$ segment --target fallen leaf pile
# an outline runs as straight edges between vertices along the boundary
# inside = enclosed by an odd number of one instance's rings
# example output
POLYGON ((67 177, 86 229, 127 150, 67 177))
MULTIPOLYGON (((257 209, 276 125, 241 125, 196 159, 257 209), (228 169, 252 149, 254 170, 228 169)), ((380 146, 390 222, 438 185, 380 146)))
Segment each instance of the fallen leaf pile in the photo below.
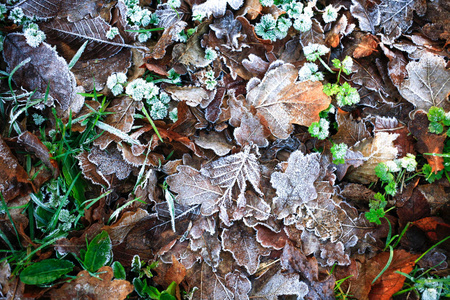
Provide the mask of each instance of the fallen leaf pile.
MULTIPOLYGON (((9 1, 0 24, 3 43, 0 115, 0 190, 1 194, 0 225, 2 259, 11 247, 25 251, 23 265, 57 256, 84 257, 86 243, 105 230, 112 242, 112 260, 124 265, 127 278, 116 279, 112 268, 106 265, 94 273, 75 266, 72 280, 62 279, 51 286, 31 287, 19 282, 13 260, 0 266, 0 292, 6 297, 66 299, 124 299, 137 297, 130 266, 136 254, 146 263, 159 262, 148 284, 164 291, 176 281, 175 298, 180 299, 183 292, 192 292, 190 299, 300 299, 334 299, 338 289, 357 299, 388 299, 404 288, 406 277, 417 265, 431 267, 448 259, 449 241, 440 244, 421 260, 416 260, 433 245, 450 235, 449 200, 450 144, 447 131, 431 133, 429 111, 437 107, 450 115, 449 22, 450 5, 444 0, 259 1, 251 0, 140 1, 139 7, 149 10, 146 26, 132 19, 138 14, 129 7, 133 1, 79 0, 29 0, 9 1), (379 226, 365 218, 376 193, 385 191, 375 167, 414 154, 419 165, 398 181, 396 196, 386 196, 389 211, 379 226), (315 81, 299 79, 299 70, 311 63, 304 50, 315 43, 330 50, 314 63, 323 78, 315 81), (328 96, 326 88, 337 81, 337 85, 355 88, 361 100, 355 105, 338 105, 337 96, 328 96), (25 25, 9 17, 15 9, 34 22, 47 38, 38 45, 30 45, 25 25), (136 98, 130 87, 139 80, 154 85, 157 96, 136 98), (327 118, 330 130, 326 139, 319 139, 307 129, 327 118), (121 93, 115 93, 108 82, 113 74, 127 74, 121 93), (346 144, 345 164, 336 163, 332 148, 336 144, 346 144), (349 72, 341 72, 332 62, 349 57, 353 64, 349 72), (300 19, 291 19, 296 10, 312 24, 305 30, 297 30, 300 19), (405 230, 399 243, 390 252, 385 240, 405 230), (164 103, 167 117, 152 118, 157 101, 164 103), (74 219, 52 218, 63 210, 75 215, 74 219), (278 25, 261 29, 266 16, 278 25), (289 25, 283 34, 276 31, 283 21, 289 25), (328 20, 329 4, 336 11, 333 20, 328 20), (428 179, 422 169, 427 163, 431 169, 428 179), (45 240, 45 235, 59 236, 53 240, 45 240), (51 199, 61 199, 52 207, 51 199)), ((432 273, 443 277, 449 274, 447 267, 433 269, 432 273)))

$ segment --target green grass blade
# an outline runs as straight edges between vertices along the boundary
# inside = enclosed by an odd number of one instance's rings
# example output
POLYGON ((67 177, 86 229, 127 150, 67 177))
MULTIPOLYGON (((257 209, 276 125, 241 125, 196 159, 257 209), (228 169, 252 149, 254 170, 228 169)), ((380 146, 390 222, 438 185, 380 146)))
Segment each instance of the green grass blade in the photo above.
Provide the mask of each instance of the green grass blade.
POLYGON ((389 246, 390 251, 390 255, 388 260, 385 266, 372 282, 372 285, 378 280, 389 267, 392 261, 393 257, 393 247, 391 246, 389 246))
POLYGON ((68 65, 69 70, 72 69, 75 64, 76 64, 83 53, 89 41, 87 40, 86 40, 73 57, 68 65))

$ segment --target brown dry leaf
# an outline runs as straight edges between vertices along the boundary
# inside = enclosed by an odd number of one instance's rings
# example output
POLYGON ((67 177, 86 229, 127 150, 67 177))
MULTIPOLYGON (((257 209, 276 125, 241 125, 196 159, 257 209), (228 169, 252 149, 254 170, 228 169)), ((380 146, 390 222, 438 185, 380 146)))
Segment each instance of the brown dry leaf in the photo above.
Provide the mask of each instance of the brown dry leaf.
POLYGON ((175 99, 173 100, 180 101, 184 101, 188 105, 192 107, 196 107, 205 100, 212 98, 211 92, 206 91, 204 88, 192 86, 168 86, 163 89, 175 99))
POLYGON ((84 19, 74 22, 70 22, 64 19, 56 19, 42 25, 42 29, 46 33, 48 42, 53 45, 57 46, 58 50, 63 53, 66 59, 70 59, 83 44, 85 41, 89 41, 84 51, 79 60, 84 61, 94 59, 104 59, 112 56, 118 53, 125 47, 134 47, 126 44, 120 33, 110 40, 106 37, 106 33, 110 30, 111 26, 99 16, 91 19, 84 19))
POLYGON ((405 69, 408 71, 409 78, 405 80, 399 88, 400 93, 406 100, 415 105, 416 109, 424 109, 426 112, 432 106, 442 107, 446 111, 450 110, 450 103, 447 98, 450 94, 450 70, 447 69, 445 60, 441 57, 433 54, 429 52, 425 52, 418 62, 413 61, 409 62, 405 69))
POLYGON ((407 153, 415 154, 414 145, 415 141, 414 137, 406 126, 398 121, 396 118, 383 117, 377 116, 375 122, 374 132, 387 132, 397 134, 399 134, 398 138, 394 141, 394 145, 398 148, 398 157, 404 157, 407 153))
MULTIPOLYGON (((431 243, 436 243, 442 240, 450 235, 450 225, 445 222, 441 217, 434 216, 428 217, 413 222, 413 224, 426 233, 427 237, 433 242, 431 243)), ((447 241, 440 247, 444 248, 449 246, 449 241, 447 241)))
POLYGON ((367 31, 375 35, 376 31, 375 27, 379 25, 381 20, 380 15, 379 7, 375 1, 369 0, 352 0, 352 4, 350 8, 350 11, 353 16, 358 19, 359 23, 359 28, 363 31, 367 31))
POLYGON ((425 0, 399 0, 397 1, 383 0, 381 4, 377 5, 380 12, 380 27, 384 29, 384 33, 390 40, 394 40, 399 37, 402 33, 406 32, 413 24, 413 12, 415 11, 417 15, 422 16, 425 14, 427 7, 425 0))
POLYGON ((291 242, 287 242, 282 254, 280 258, 280 263, 284 270, 291 272, 299 272, 310 282, 318 281, 319 272, 317 260, 313 257, 307 258, 300 248, 295 247, 291 242))
POLYGON ((338 124, 338 131, 333 137, 333 142, 338 143, 345 143, 350 147, 360 141, 371 136, 369 131, 367 129, 364 120, 356 121, 351 114, 340 109, 339 109, 336 116, 336 120, 338 124))
POLYGON ((293 129, 292 123, 310 127, 311 123, 319 121, 319 112, 327 108, 331 102, 331 98, 323 93, 321 83, 308 81, 304 82, 296 82, 298 75, 298 70, 292 64, 283 64, 267 72, 262 80, 256 87, 249 91, 246 98, 249 105, 254 106, 258 115, 261 119, 263 124, 266 124, 274 136, 278 138, 284 139, 288 138, 293 129))
MULTIPOLYGON (((208 232, 207 230, 203 230, 202 236, 198 237, 193 235, 191 230, 191 237, 190 246, 193 251, 198 251, 201 257, 205 263, 212 267, 215 272, 220 262, 220 256, 222 248, 222 244, 218 237, 218 232, 212 233, 208 232)), ((203 224, 204 219, 200 219, 203 224)))
MULTIPOLYGON (((211 61, 206 59, 204 50, 201 46, 201 40, 203 35, 209 31, 210 22, 206 21, 201 23, 197 28, 195 32, 189 39, 186 44, 186 46, 181 56, 174 57, 175 60, 181 63, 185 66, 190 69, 195 69, 205 67, 211 63, 211 61)), ((173 8, 169 8, 172 10, 173 12, 173 8)))
POLYGON ((92 183, 99 185, 106 186, 110 187, 110 181, 102 174, 98 172, 97 171, 97 166, 88 159, 88 152, 81 152, 80 154, 76 156, 80 168, 85 178, 89 179, 92 183))
MULTIPOLYGON (((251 287, 251 284, 247 277, 242 274, 238 271, 231 273, 227 273, 229 276, 227 281, 226 279, 226 275, 224 277, 225 272, 215 271, 205 263, 198 265, 198 264, 189 270, 186 278, 190 291, 194 287, 198 287, 194 293, 194 299, 205 300, 218 299, 229 300, 242 299, 248 300, 247 294, 251 287), (237 286, 231 286, 228 284, 235 284, 237 283, 242 284, 242 289, 237 286)), ((222 264, 230 262, 228 261, 222 262, 222 264)))
POLYGON ((199 171, 187 165, 182 165, 177 168, 178 173, 167 177, 166 180, 172 191, 178 194, 176 198, 179 204, 187 206, 197 204, 202 204, 201 208, 202 214, 208 216, 218 211, 219 209, 217 202, 223 195, 222 189, 218 186, 212 183, 210 179, 199 171))
POLYGON ((144 58, 145 60, 149 59, 154 59, 158 60, 163 58, 166 53, 166 49, 176 41, 176 37, 178 33, 182 31, 187 25, 187 23, 183 21, 180 21, 175 23, 169 27, 165 28, 165 29, 162 35, 159 39, 157 43, 153 48, 150 54, 144 58))
POLYGON ((2 138, 0 136, 0 190, 6 202, 8 202, 19 196, 25 196, 33 191, 33 187, 31 182, 29 181, 27 172, 25 171, 2 138))
POLYGON ((273 47, 270 41, 258 38, 254 31, 254 27, 245 17, 237 17, 235 20, 232 13, 228 11, 223 18, 216 19, 214 23, 210 25, 211 30, 209 34, 204 36, 202 43, 203 47, 209 47, 220 50, 221 58, 226 64, 230 70, 230 73, 233 79, 240 77, 247 80, 255 76, 263 76, 259 73, 255 74, 245 68, 243 64, 244 60, 248 59, 251 54, 264 60, 268 53, 272 51, 273 47))
POLYGON ((362 38, 360 43, 357 46, 353 52, 352 56, 355 58, 360 58, 370 56, 372 53, 377 51, 378 43, 378 39, 377 41, 376 37, 371 34, 367 34, 362 38))
POLYGON ((224 156, 228 154, 234 146, 228 142, 224 134, 215 131, 211 132, 201 131, 198 136, 194 137, 194 142, 199 146, 205 149, 209 149, 213 150, 216 155, 220 156, 224 156))
POLYGON ((164 275, 164 279, 167 284, 167 286, 173 282, 174 281, 178 284, 179 284, 183 281, 185 276, 186 276, 186 269, 183 264, 181 264, 173 255, 172 257, 172 264, 171 266, 164 275))
POLYGON ((376 68, 374 64, 371 60, 363 58, 359 60, 354 60, 353 68, 354 72, 351 77, 351 80, 355 83, 360 85, 372 91, 376 91, 385 95, 387 94, 384 87, 385 85, 376 68))
POLYGON ((278 300, 279 296, 288 295, 296 295, 297 299, 301 299, 308 294, 309 290, 307 284, 301 281, 298 273, 283 273, 280 269, 277 273, 273 274, 268 274, 259 279, 254 283, 252 291, 250 295, 251 299, 262 300, 278 300))
MULTIPOLYGON (((134 120, 134 114, 136 110, 143 103, 135 101, 129 97, 123 97, 119 98, 115 98, 106 109, 105 112, 109 113, 103 122, 119 130, 124 133, 130 133, 134 120)), ((117 143, 123 141, 118 137, 109 132, 105 132, 94 141, 94 145, 99 146, 102 151, 113 141, 117 143)))
MULTIPOLYGON (((373 285, 369 294, 369 300, 387 300, 391 299, 392 295, 401 290, 406 279, 406 277, 395 272, 398 271, 408 274, 411 272, 415 264, 415 260, 420 256, 418 255, 409 253, 403 250, 394 250, 394 254, 391 263, 380 278, 373 285)), ((388 252, 382 252, 372 259, 373 260, 377 261, 379 266, 385 266, 390 256, 388 252)))
POLYGON ((321 44, 325 45, 325 38, 324 31, 321 24, 315 19, 311 19, 312 23, 312 27, 309 31, 303 32, 300 35, 300 44, 304 47, 308 46, 310 43, 313 44, 321 44))
POLYGON ((89 161, 97 166, 97 173, 101 175, 104 179, 104 176, 109 175, 115 174, 119 180, 126 179, 132 170, 132 166, 123 160, 123 158, 121 154, 115 145, 109 148, 102 151, 97 147, 93 147, 87 157, 89 161))
POLYGON ((346 16, 342 15, 334 25, 332 29, 327 33, 326 37, 325 42, 328 47, 336 48, 340 43, 341 38, 346 32, 347 26, 348 28, 348 20, 346 16))
POLYGON ((286 170, 283 172, 273 172, 271 176, 271 184, 276 189, 277 197, 273 199, 273 212, 277 215, 278 219, 281 219, 296 211, 298 206, 311 200, 317 197, 316 189, 313 184, 318 177, 320 172, 319 155, 317 153, 305 155, 300 151, 298 150, 291 154, 287 162, 288 164, 286 170))
POLYGON ((238 265, 244 266, 250 275, 254 274, 257 270, 259 265, 260 257, 269 255, 271 251, 261 246, 256 239, 256 233, 252 228, 248 227, 241 222, 236 222, 229 228, 224 228, 221 237, 223 250, 231 252, 238 265))
POLYGON ((104 228, 101 229, 107 231, 113 244, 121 244, 131 229, 142 219, 149 216, 149 213, 145 210, 139 208, 135 211, 128 211, 123 214, 120 219, 115 222, 111 225, 102 227, 104 228))
POLYGON ((97 10, 99 7, 98 0, 81 1, 65 0, 25 0, 15 4, 12 8, 18 7, 22 9, 25 15, 31 19, 35 17, 42 19, 47 19, 55 17, 68 17, 71 22, 79 20, 89 14, 93 17, 98 14, 97 10))
POLYGON ((407 61, 403 55, 400 51, 390 50, 382 43, 379 44, 384 53, 389 59, 388 68, 388 73, 394 85, 397 87, 401 86, 403 82, 408 76, 408 72, 406 69, 407 61))
POLYGON ((269 207, 262 198, 264 196, 260 188, 261 175, 260 168, 256 155, 251 152, 252 147, 246 146, 241 152, 221 158, 206 165, 201 169, 202 175, 208 177, 213 185, 216 185, 222 189, 223 195, 216 201, 220 208, 220 218, 228 227, 231 223, 227 214, 233 211, 228 211, 230 207, 234 206, 239 210, 244 208, 248 205, 249 199, 247 199, 245 192, 247 188, 247 182, 249 182, 254 191, 258 194, 259 204, 265 207, 269 207))
POLYGON ((365 162, 357 168, 349 171, 347 175, 348 179, 359 183, 368 184, 372 182, 375 182, 379 179, 375 173, 374 168, 380 163, 395 159, 397 157, 398 151, 394 145, 394 141, 398 136, 398 134, 392 134, 385 132, 380 132, 375 134, 374 138, 370 138, 362 141, 354 146, 351 150, 355 151, 359 151, 363 154, 365 162))
POLYGON ((261 4, 258 0, 245 0, 244 2, 244 6, 238 11, 238 15, 243 16, 245 15, 249 20, 253 20, 257 18, 260 14, 263 8, 261 4))
POLYGON ((284 230, 282 230, 279 232, 275 232, 263 225, 257 225, 253 228, 257 231, 256 239, 263 247, 276 250, 280 250, 284 248, 288 239, 288 238, 284 230))
POLYGON ((37 90, 33 98, 44 98, 46 93, 47 88, 49 85, 48 104, 50 107, 55 99, 60 105, 60 110, 64 112, 72 106, 77 105, 71 109, 78 112, 83 105, 84 97, 77 94, 80 90, 76 86, 76 81, 74 75, 70 72, 66 61, 61 57, 57 53, 49 44, 43 43, 35 48, 28 45, 23 34, 16 33, 8 35, 5 39, 3 56, 8 66, 7 71, 10 72, 25 59, 30 58, 30 61, 16 71, 12 77, 17 86, 22 87, 31 91, 37 90))
MULTIPOLYGON (((439 135, 429 132, 428 129, 429 121, 426 113, 422 111, 417 111, 414 115, 414 119, 409 122, 408 126, 410 131, 417 140, 417 142, 415 145, 416 150, 420 153, 431 153, 442 154, 446 137, 445 135, 439 135)), ((427 155, 423 156, 426 158, 428 163, 432 167, 432 171, 436 173, 444 169, 444 161, 443 157, 427 155)))
POLYGON ((65 284, 60 288, 51 290, 50 292, 52 300, 90 299, 95 300, 107 300, 114 299, 121 300, 126 298, 134 289, 133 285, 129 282, 125 280, 112 280, 114 276, 112 268, 108 266, 104 266, 98 270, 97 275, 99 278, 89 275, 88 271, 82 271, 77 275, 77 279, 65 284))

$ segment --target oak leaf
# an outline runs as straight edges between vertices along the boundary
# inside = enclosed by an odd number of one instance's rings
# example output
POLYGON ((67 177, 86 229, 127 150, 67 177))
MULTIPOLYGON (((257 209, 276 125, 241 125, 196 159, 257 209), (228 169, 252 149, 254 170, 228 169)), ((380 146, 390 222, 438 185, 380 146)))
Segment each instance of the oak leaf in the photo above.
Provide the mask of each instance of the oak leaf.
POLYGON ((264 125, 266 121, 268 127, 274 136, 278 138, 284 139, 288 138, 293 129, 292 123, 307 126, 320 120, 319 112, 329 107, 331 99, 322 92, 323 87, 321 83, 308 81, 304 82, 296 82, 298 75, 298 70, 292 64, 283 64, 268 71, 262 80, 256 87, 249 91, 246 98, 249 105, 254 106, 259 117, 263 120, 264 125))
POLYGON ((245 267, 249 274, 254 274, 257 270, 259 265, 260 257, 269 255, 271 251, 261 246, 256 239, 256 232, 251 228, 246 226, 241 222, 235 222, 230 229, 224 228, 221 238, 222 238, 222 245, 224 250, 231 252, 238 265, 245 267))
POLYGON ((285 172, 274 172, 271 177, 272 186, 276 189, 277 197, 273 199, 273 209, 275 214, 281 219, 296 211, 297 207, 314 199, 317 197, 317 192, 313 184, 319 175, 320 168, 319 159, 319 153, 304 155, 299 149, 291 154, 288 160, 288 165, 285 172))
MULTIPOLYGON (((246 208, 247 202, 245 193, 248 181, 261 198, 263 194, 260 189, 260 185, 261 177, 259 164, 256 155, 251 152, 251 147, 247 145, 241 152, 221 158, 206 165, 201 169, 202 175, 208 177, 213 185, 220 187, 224 194, 218 199, 217 203, 220 207, 220 218, 228 225, 230 225, 227 208, 232 206, 235 198, 237 209, 246 208)), ((265 201, 261 199, 259 201, 265 201)))

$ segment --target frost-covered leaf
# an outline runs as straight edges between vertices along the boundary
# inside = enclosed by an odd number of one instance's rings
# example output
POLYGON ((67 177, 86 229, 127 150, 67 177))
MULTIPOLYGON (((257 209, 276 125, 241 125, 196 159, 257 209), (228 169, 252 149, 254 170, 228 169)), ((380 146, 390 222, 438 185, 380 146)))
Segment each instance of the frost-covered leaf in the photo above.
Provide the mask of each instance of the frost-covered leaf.
POLYGON ((216 155, 220 156, 225 156, 230 152, 233 147, 233 145, 229 143, 223 133, 215 132, 217 131, 209 132, 201 131, 197 138, 195 136, 194 140, 197 145, 205 149, 209 149, 213 150, 216 155))
POLYGON ((201 174, 201 172, 189 166, 183 165, 177 168, 178 173, 170 176, 166 179, 172 191, 178 194, 176 197, 177 201, 182 205, 189 205, 200 204, 202 205, 201 210, 203 215, 210 215, 219 210, 217 203, 218 200, 222 197, 223 193, 222 189, 218 186, 213 184, 209 178, 201 174))
POLYGON ((71 22, 79 20, 89 14, 93 16, 97 14, 98 4, 99 0, 91 0, 87 1, 83 0, 22 0, 15 4, 13 8, 17 7, 21 8, 25 16, 29 17, 31 19, 35 17, 39 19, 49 19, 58 16, 59 18, 68 17, 71 22))
POLYGON ((336 114, 336 119, 338 126, 338 132, 332 137, 335 144, 344 143, 350 147, 360 141, 371 136, 367 129, 364 120, 358 121, 354 120, 351 113, 340 110, 336 114))
POLYGON ((171 26, 182 19, 184 16, 184 12, 180 9, 175 8, 171 7, 168 3, 163 3, 165 4, 158 4, 157 8, 154 15, 158 16, 159 21, 156 27, 167 28, 171 26))
POLYGON ((447 112, 450 108, 450 104, 447 98, 450 93, 450 71, 446 67, 446 63, 444 59, 429 52, 425 52, 418 62, 413 61, 409 62, 406 68, 408 72, 409 78, 405 80, 399 89, 402 96, 407 100, 416 106, 417 109, 423 109, 427 111, 432 106, 442 107, 447 112))
POLYGON ((225 278, 226 284, 234 295, 234 299, 247 300, 249 299, 248 294, 250 292, 251 288, 251 283, 249 279, 244 274, 237 270, 233 271, 235 272, 229 273, 225 276, 225 278))
POLYGON ((174 100, 179 101, 185 101, 189 106, 194 107, 198 106, 201 102, 207 99, 211 99, 211 92, 206 91, 204 88, 192 86, 167 86, 164 90, 173 97, 174 100))
POLYGON ((97 276, 91 276, 89 272, 85 270, 78 273, 76 279, 63 285, 58 289, 53 289, 51 292, 51 299, 57 300, 70 299, 96 299, 100 300, 113 299, 121 300, 127 298, 127 295, 133 292, 133 285, 129 282, 125 280, 121 280, 113 279, 114 276, 112 268, 108 266, 100 268, 97 276))
POLYGON ((198 251, 204 262, 208 264, 215 272, 220 262, 220 255, 222 248, 221 242, 218 238, 218 232, 211 234, 205 230, 202 235, 196 239, 191 238, 190 246, 193 251, 198 251))
POLYGON ((110 183, 108 179, 102 174, 98 172, 97 171, 97 166, 88 159, 88 152, 81 152, 80 154, 75 157, 78 159, 78 164, 85 178, 89 179, 92 183, 99 185, 108 186, 109 188, 110 184, 110 183))
POLYGON ((103 175, 108 175, 115 174, 119 180, 126 179, 132 170, 132 166, 123 160, 122 156, 118 149, 114 146, 109 148, 105 152, 96 147, 93 147, 88 155, 88 160, 93 163, 99 168, 97 172, 103 175))
POLYGON ((347 176, 348 179, 365 184, 368 184, 372 182, 376 182, 378 178, 374 170, 379 163, 395 159, 397 156, 398 151, 394 144, 394 140, 400 135, 396 134, 392 134, 385 132, 380 132, 375 134, 374 139, 367 139, 354 146, 352 150, 355 151, 359 151, 363 154, 365 161, 362 165, 355 169, 350 171, 347 176))
POLYGON ((380 12, 377 4, 370 0, 352 0, 352 4, 350 8, 351 14, 358 19, 359 23, 359 28, 363 31, 367 31, 372 33, 372 35, 376 33, 375 27, 380 24, 380 12))
POLYGON ((106 34, 112 27, 99 16, 92 19, 83 19, 76 22, 69 22, 63 19, 55 19, 50 22, 42 24, 42 27, 47 36, 46 42, 47 41, 52 44, 54 44, 64 53, 67 47, 77 50, 82 46, 85 41, 89 41, 84 52, 80 58, 80 61, 86 61, 92 59, 105 59, 118 53, 125 47, 135 47, 124 43, 124 38, 119 34, 112 39, 108 39, 106 34))
POLYGON ((255 70, 249 70, 242 64, 252 55, 260 58, 264 61, 273 49, 273 45, 270 41, 261 39, 257 37, 253 26, 245 17, 238 17, 235 19, 232 12, 228 10, 224 17, 217 19, 214 23, 210 25, 211 30, 209 34, 204 36, 202 42, 202 46, 212 48, 220 51, 221 58, 226 64, 230 70, 230 74, 234 80, 238 76, 246 80, 256 76, 261 76, 264 74, 251 72, 255 70))
POLYGON ((318 153, 304 155, 299 149, 291 154, 288 160, 288 165, 285 172, 274 172, 271 177, 271 184, 276 189, 277 197, 273 199, 273 207, 274 213, 278 215, 278 219, 284 218, 291 213, 295 212, 298 206, 311 200, 316 198, 317 196, 316 190, 313 184, 318 177, 320 172, 319 155, 318 153))
POLYGON ((308 81, 304 82, 296 82, 298 75, 298 70, 292 64, 284 64, 268 71, 261 82, 247 94, 247 100, 248 104, 254 106, 259 117, 263 120, 263 124, 267 123, 267 126, 275 137, 284 139, 288 138, 293 129, 292 123, 307 126, 311 125, 311 123, 319 121, 319 112, 327 108, 331 102, 330 98, 323 93, 321 83, 308 81))
POLYGON ((288 239, 288 238, 283 230, 279 232, 275 232, 263 225, 257 225, 254 227, 257 232, 256 240, 264 247, 266 248, 278 250, 283 249, 285 246, 288 239))
POLYGON ((300 42, 302 46, 303 47, 309 46, 307 45, 309 44, 321 44, 325 45, 325 38, 324 31, 321 24, 315 19, 312 19, 312 25, 311 29, 307 31, 300 34, 300 42))
POLYGON ((14 33, 9 35, 5 38, 3 55, 5 60, 8 65, 8 71, 11 71, 25 59, 30 58, 30 62, 17 70, 13 75, 13 79, 16 84, 30 91, 36 90, 34 98, 44 98, 48 85, 49 87, 49 93, 48 97, 51 101, 47 105, 52 105, 52 100, 56 100, 60 105, 62 111, 66 111, 72 103, 78 102, 78 98, 82 97, 78 94, 79 90, 77 90, 75 76, 70 72, 66 62, 50 45, 44 42, 35 48, 28 45, 24 34, 14 33))
MULTIPOLYGON (((136 110, 143 103, 135 101, 129 97, 121 97, 113 100, 109 105, 105 112, 109 113, 105 119, 104 122, 126 134, 130 132, 134 121, 134 114, 136 110)), ((101 136, 94 141, 94 145, 98 145, 102 151, 113 141, 117 143, 122 141, 119 137, 109 132, 104 132, 101 136)))
POLYGON ((254 274, 259 266, 260 256, 266 256, 270 254, 270 250, 266 249, 259 244, 256 239, 256 232, 251 228, 246 226, 241 222, 236 222, 229 228, 224 228, 221 236, 222 240, 223 249, 232 253, 238 265, 245 267, 249 274, 254 274))
POLYGON ((400 36, 401 34, 406 32, 411 26, 413 22, 413 12, 415 11, 419 16, 423 16, 425 14, 427 6, 426 5, 426 1, 422 0, 397 0, 393 1, 389 0, 384 0, 379 6, 380 14, 380 18, 382 21, 380 25, 384 30, 385 34, 393 40, 400 36))
MULTIPOLYGON (((190 289, 197 287, 196 292, 195 290, 193 299, 206 300, 215 299, 232 300, 239 299, 234 297, 234 294, 231 288, 234 287, 228 287, 226 280, 223 275, 219 272, 214 272, 211 267, 204 263, 199 266, 195 267, 191 271, 193 274, 188 273, 187 277, 187 281, 189 285, 190 289)), ((233 282, 231 277, 229 283, 233 282)))
POLYGON ((284 273, 280 270, 274 275, 270 277, 264 282, 258 282, 258 285, 255 285, 253 290, 251 294, 251 299, 262 300, 279 300, 278 296, 289 295, 296 295, 297 299, 301 299, 308 294, 308 286, 304 282, 300 281, 298 273, 284 273))
POLYGON ((139 208, 135 211, 128 211, 123 214, 120 219, 115 222, 111 225, 102 227, 102 230, 105 230, 108 234, 113 244, 119 244, 123 242, 127 235, 130 230, 142 219, 149 216, 149 213, 145 210, 139 208))
POLYGON ((247 146, 239 153, 223 157, 204 166, 201 170, 202 175, 209 178, 212 184, 219 187, 223 190, 223 194, 217 202, 220 207, 220 218, 227 224, 229 224, 227 208, 231 206, 235 200, 237 208, 245 208, 247 201, 245 194, 248 181, 261 198, 263 194, 260 189, 260 183, 261 177, 259 164, 256 155, 251 152, 251 147, 247 146))
POLYGON ((192 9, 192 15, 200 14, 205 15, 209 17, 211 14, 215 17, 223 16, 225 14, 227 5, 228 4, 235 10, 240 8, 244 2, 243 0, 207 0, 201 4, 195 4, 192 9))

